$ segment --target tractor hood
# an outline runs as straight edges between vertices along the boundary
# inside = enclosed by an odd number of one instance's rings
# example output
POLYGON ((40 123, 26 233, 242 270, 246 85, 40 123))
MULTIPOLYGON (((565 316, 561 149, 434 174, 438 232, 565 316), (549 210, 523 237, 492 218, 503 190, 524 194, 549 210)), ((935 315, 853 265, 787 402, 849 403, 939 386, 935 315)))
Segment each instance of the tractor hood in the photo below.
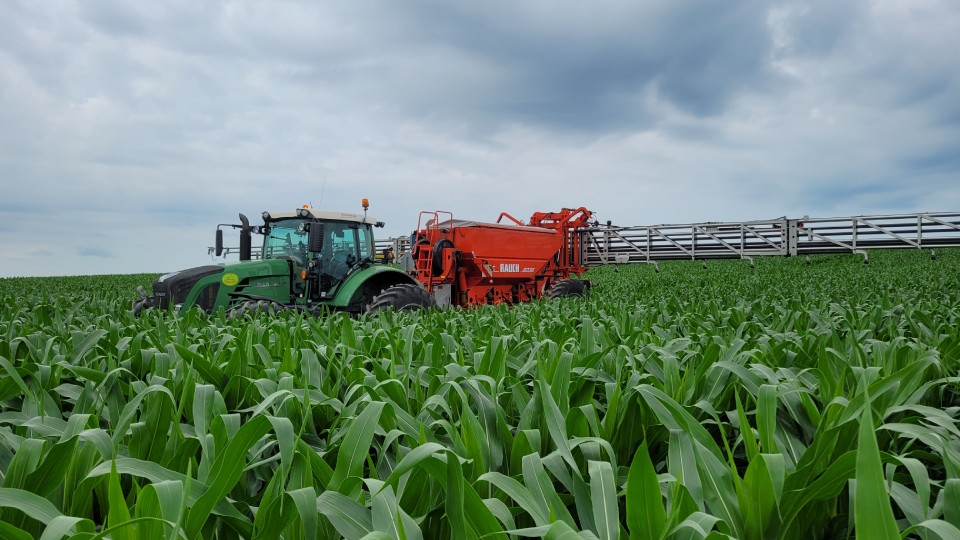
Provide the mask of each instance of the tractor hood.
POLYGON ((236 262, 223 266, 223 275, 204 279, 200 286, 210 278, 212 286, 218 287, 218 294, 214 295, 216 303, 209 307, 203 306, 198 299, 197 304, 207 310, 220 306, 227 307, 231 299, 241 297, 257 299, 269 299, 282 303, 290 303, 290 282, 293 277, 293 269, 289 260, 285 259, 265 259, 236 262))
POLYGON ((236 298, 270 299, 283 303, 289 302, 291 268, 287 260, 252 260, 228 264, 200 266, 166 274, 155 280, 152 286, 152 295, 148 295, 146 291, 138 290, 139 300, 134 303, 134 312, 138 314, 144 309, 153 307, 164 309, 180 306, 185 309, 198 307, 206 311, 213 311, 220 307, 227 308, 236 298))
POLYGON ((199 266, 166 274, 155 280, 150 294, 138 289, 139 300, 134 303, 134 312, 138 314, 144 309, 153 307, 163 309, 179 306, 186 308, 195 306, 207 311, 212 311, 219 307, 228 307, 231 299, 240 297, 257 298, 268 297, 282 302, 289 301, 289 286, 290 266, 286 260, 253 260, 228 264, 199 266))
MULTIPOLYGON (((152 306, 165 309, 172 305, 182 304, 199 281, 203 278, 224 272, 224 267, 220 265, 206 265, 169 273, 162 276, 153 282, 152 306)), ((212 306, 212 302, 216 297, 217 291, 209 291, 213 294, 210 300, 210 306, 202 306, 208 309, 212 306)))

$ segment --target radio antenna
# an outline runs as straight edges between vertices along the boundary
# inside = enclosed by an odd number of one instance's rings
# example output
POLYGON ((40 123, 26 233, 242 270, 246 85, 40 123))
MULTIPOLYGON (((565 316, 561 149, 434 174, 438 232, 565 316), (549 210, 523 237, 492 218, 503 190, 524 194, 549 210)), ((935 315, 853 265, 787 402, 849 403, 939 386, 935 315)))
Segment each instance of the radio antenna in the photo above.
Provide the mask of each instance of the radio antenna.
POLYGON ((323 197, 324 195, 325 187, 327 180, 327 176, 328 175, 324 174, 319 203, 317 209, 322 208, 323 197))

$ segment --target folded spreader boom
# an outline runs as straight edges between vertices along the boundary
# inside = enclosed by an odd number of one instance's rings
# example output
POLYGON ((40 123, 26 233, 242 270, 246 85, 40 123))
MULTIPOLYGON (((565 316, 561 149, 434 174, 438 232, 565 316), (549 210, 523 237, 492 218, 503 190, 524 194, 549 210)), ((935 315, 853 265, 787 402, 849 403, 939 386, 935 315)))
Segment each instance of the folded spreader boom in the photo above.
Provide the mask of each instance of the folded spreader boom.
POLYGON ((913 214, 875 215, 822 218, 778 219, 742 222, 719 222, 631 227, 591 227, 578 230, 582 263, 587 266, 629 263, 653 263, 665 260, 692 259, 697 260, 739 258, 748 260, 762 256, 792 256, 829 253, 853 253, 862 255, 866 262, 869 249, 931 249, 960 246, 960 213, 919 213, 913 214))

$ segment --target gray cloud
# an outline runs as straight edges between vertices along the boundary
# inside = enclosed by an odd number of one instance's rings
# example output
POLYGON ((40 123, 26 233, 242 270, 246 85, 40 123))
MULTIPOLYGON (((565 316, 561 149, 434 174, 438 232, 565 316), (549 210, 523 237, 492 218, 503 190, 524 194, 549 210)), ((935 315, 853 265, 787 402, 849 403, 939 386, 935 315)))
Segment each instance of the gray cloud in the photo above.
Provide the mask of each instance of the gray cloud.
POLYGON ((0 244, 24 256, 0 262, 0 276, 48 272, 37 260, 65 246, 90 246, 90 234, 99 234, 94 247, 117 257, 78 256, 70 268, 83 273, 164 270, 204 263, 214 224, 313 201, 327 208, 354 209, 360 196, 371 197, 374 215, 388 222, 387 234, 405 234, 414 226, 419 209, 447 208, 466 218, 492 219, 504 209, 518 216, 561 206, 586 205, 622 225, 804 215, 960 209, 960 57, 960 7, 949 1, 799 2, 547 2, 456 4, 434 0, 326 4, 292 1, 262 3, 241 1, 137 3, 97 0, 48 4, 24 1, 0 3, 0 216, 0 244))
POLYGON ((819 57, 833 52, 847 44, 855 27, 869 16, 870 3, 865 0, 852 0, 844 2, 790 2, 785 4, 792 14, 791 27, 791 53, 819 57))
POLYGON ((379 93, 381 83, 390 86, 395 105, 421 117, 491 124, 494 129, 505 123, 539 124, 569 129, 644 128, 659 116, 647 98, 649 94, 696 115, 718 114, 733 94, 744 87, 768 84, 773 76, 766 64, 771 45, 760 3, 743 2, 734 6, 719 2, 656 2, 637 7, 605 2, 588 7, 572 3, 534 3, 521 6, 500 1, 480 6, 434 2, 422 2, 400 7, 392 2, 378 6, 389 26, 375 26, 375 33, 383 36, 380 49, 354 51, 332 60, 324 55, 302 61, 318 80, 345 74, 348 84, 356 84, 361 92, 379 93), (363 77, 366 71, 376 71, 376 76, 363 77))
MULTIPOLYGON (((142 55, 154 47, 167 53, 150 57, 163 63, 172 54, 188 59, 205 56, 222 63, 218 72, 250 69, 249 60, 266 60, 267 76, 296 84, 313 83, 331 91, 352 92, 374 104, 417 118, 494 130, 506 123, 540 124, 571 129, 647 127, 658 115, 643 98, 649 93, 697 116, 718 114, 734 93, 746 87, 768 84, 774 80, 767 64, 771 43, 762 2, 654 2, 635 7, 609 1, 586 7, 576 3, 491 3, 478 6, 429 1, 400 4, 390 2, 328 7, 325 12, 311 4, 279 3, 280 9, 243 3, 190 5, 176 3, 150 7, 120 2, 82 2, 78 15, 95 33, 88 43, 95 49, 104 38, 133 41, 135 49, 113 51, 109 62, 91 67, 96 71, 125 73, 127 77, 163 77, 146 63, 142 55), (231 65, 242 58, 244 66, 231 65)), ((230 105, 224 78, 206 70, 193 70, 182 64, 195 96, 215 95, 230 105)), ((105 73, 92 76, 103 81, 105 73)))

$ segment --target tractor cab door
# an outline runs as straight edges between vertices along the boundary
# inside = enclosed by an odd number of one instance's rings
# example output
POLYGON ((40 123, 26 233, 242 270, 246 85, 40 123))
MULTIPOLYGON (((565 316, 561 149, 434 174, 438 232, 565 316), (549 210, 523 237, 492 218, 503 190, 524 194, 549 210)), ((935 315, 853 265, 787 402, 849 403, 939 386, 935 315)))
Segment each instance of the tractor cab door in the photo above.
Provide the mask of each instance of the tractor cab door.
POLYGON ((319 284, 321 296, 325 296, 342 283, 358 262, 365 258, 372 257, 373 244, 369 225, 352 222, 329 221, 324 223, 323 231, 324 237, 323 247, 318 256, 320 280, 319 284))

